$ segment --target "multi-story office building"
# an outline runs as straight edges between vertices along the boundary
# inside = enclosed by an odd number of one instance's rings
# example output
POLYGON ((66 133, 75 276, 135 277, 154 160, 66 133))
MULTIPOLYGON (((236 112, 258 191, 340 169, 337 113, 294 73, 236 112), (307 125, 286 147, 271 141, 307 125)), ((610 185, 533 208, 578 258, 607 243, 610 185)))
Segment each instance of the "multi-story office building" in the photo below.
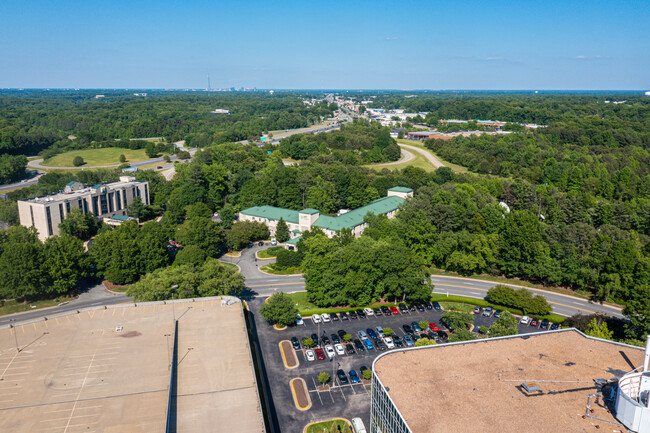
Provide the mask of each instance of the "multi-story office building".
POLYGON ((144 204, 149 205, 149 189, 147 181, 141 181, 129 176, 121 176, 119 181, 104 183, 86 187, 78 182, 70 182, 63 191, 50 195, 18 201, 19 216, 21 225, 36 228, 40 239, 44 240, 59 233, 59 225, 73 209, 78 209, 85 214, 92 213, 96 218, 101 219, 118 215, 126 215, 126 208, 134 201, 135 197, 140 197, 144 204))
POLYGON ((594 432, 597 427, 609 431, 650 432, 650 373, 648 363, 650 356, 650 339, 645 355, 643 348, 587 336, 574 329, 563 330, 394 350, 381 355, 373 362, 370 433, 488 432, 495 433, 523 431, 540 432, 594 432))

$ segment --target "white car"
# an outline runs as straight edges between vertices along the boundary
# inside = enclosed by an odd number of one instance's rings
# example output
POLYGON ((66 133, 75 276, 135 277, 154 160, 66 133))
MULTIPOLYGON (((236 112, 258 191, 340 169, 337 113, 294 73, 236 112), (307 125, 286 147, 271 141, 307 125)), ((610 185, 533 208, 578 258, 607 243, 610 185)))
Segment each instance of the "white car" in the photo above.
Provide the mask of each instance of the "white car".
POLYGON ((277 242, 275 238, 271 239, 271 244, 272 246, 276 246, 277 244, 277 242))
POLYGON ((363 309, 364 313, 368 316, 373 316, 374 314, 373 310, 371 308, 367 307, 363 309))
POLYGON ((395 346, 394 342, 390 336, 385 336, 387 337, 383 337, 383 340, 388 349, 394 349, 395 347, 395 346))
POLYGON ((520 321, 521 324, 525 324, 525 325, 529 324, 530 320, 531 320, 529 316, 523 316, 520 321))
POLYGON ((309 349, 305 351, 305 356, 308 362, 309 361, 314 361, 315 359, 315 355, 313 350, 309 349))
POLYGON ((324 323, 328 323, 332 321, 329 314, 325 313, 322 314, 321 315, 322 320, 324 323))
POLYGON ((335 351, 332 345, 326 345, 324 349, 325 349, 325 352, 329 359, 332 359, 335 355, 335 351))
POLYGON ((345 351, 342 344, 338 343, 337 342, 334 346, 334 348, 336 352, 337 355, 341 356, 345 354, 345 351))
POLYGON ((297 317, 296 324, 299 325, 304 325, 304 322, 300 314, 298 314, 297 317))
POLYGON ((321 316, 319 314, 315 314, 313 315, 312 316, 312 321, 316 324, 321 323, 321 316))

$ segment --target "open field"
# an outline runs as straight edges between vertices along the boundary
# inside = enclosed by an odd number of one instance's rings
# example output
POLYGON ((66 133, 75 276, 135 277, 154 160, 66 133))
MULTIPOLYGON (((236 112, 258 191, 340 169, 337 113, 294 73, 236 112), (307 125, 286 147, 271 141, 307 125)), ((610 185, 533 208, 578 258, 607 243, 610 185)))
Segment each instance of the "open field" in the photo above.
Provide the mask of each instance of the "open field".
POLYGON ((412 152, 414 156, 414 159, 410 161, 397 164, 386 165, 386 163, 366 165, 366 167, 379 171, 385 168, 389 170, 403 169, 409 166, 413 166, 419 168, 421 168, 427 172, 435 170, 435 167, 424 158, 423 156, 416 152, 412 152))
POLYGON ((423 142, 415 140, 401 139, 396 139, 398 143, 405 144, 417 147, 425 150, 433 155, 441 162, 447 167, 451 168, 454 172, 461 173, 465 173, 469 171, 465 167, 455 164, 449 162, 441 158, 436 154, 431 151, 424 146, 423 142))
POLYGON ((49 167, 73 167, 73 159, 77 156, 81 156, 85 162, 84 166, 100 166, 105 165, 120 164, 119 158, 121 154, 124 154, 127 160, 126 162, 129 163, 150 159, 146 154, 144 149, 139 149, 135 150, 118 148, 102 148, 100 149, 93 149, 75 150, 57 155, 43 162, 42 165, 49 167))

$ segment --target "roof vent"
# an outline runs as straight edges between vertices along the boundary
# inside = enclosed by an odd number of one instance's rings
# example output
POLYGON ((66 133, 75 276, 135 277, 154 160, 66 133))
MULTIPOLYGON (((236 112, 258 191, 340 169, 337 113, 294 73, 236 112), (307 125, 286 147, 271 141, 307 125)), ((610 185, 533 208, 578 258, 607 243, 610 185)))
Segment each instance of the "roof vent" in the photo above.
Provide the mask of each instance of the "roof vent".
POLYGON ((539 391, 539 387, 536 383, 530 382, 528 383, 522 383, 521 386, 528 392, 535 392, 539 391))

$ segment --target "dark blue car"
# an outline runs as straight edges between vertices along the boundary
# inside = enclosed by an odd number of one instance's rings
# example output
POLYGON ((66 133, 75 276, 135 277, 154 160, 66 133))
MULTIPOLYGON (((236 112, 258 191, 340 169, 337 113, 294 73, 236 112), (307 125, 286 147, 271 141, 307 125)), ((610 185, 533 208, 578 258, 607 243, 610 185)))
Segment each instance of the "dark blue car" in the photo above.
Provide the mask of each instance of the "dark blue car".
POLYGON ((369 328, 366 331, 366 333, 371 337, 369 338, 375 339, 377 338, 377 334, 376 333, 373 329, 369 328))
POLYGON ((349 374, 351 382, 354 384, 360 382, 359 377, 356 372, 355 370, 350 370, 349 374))

